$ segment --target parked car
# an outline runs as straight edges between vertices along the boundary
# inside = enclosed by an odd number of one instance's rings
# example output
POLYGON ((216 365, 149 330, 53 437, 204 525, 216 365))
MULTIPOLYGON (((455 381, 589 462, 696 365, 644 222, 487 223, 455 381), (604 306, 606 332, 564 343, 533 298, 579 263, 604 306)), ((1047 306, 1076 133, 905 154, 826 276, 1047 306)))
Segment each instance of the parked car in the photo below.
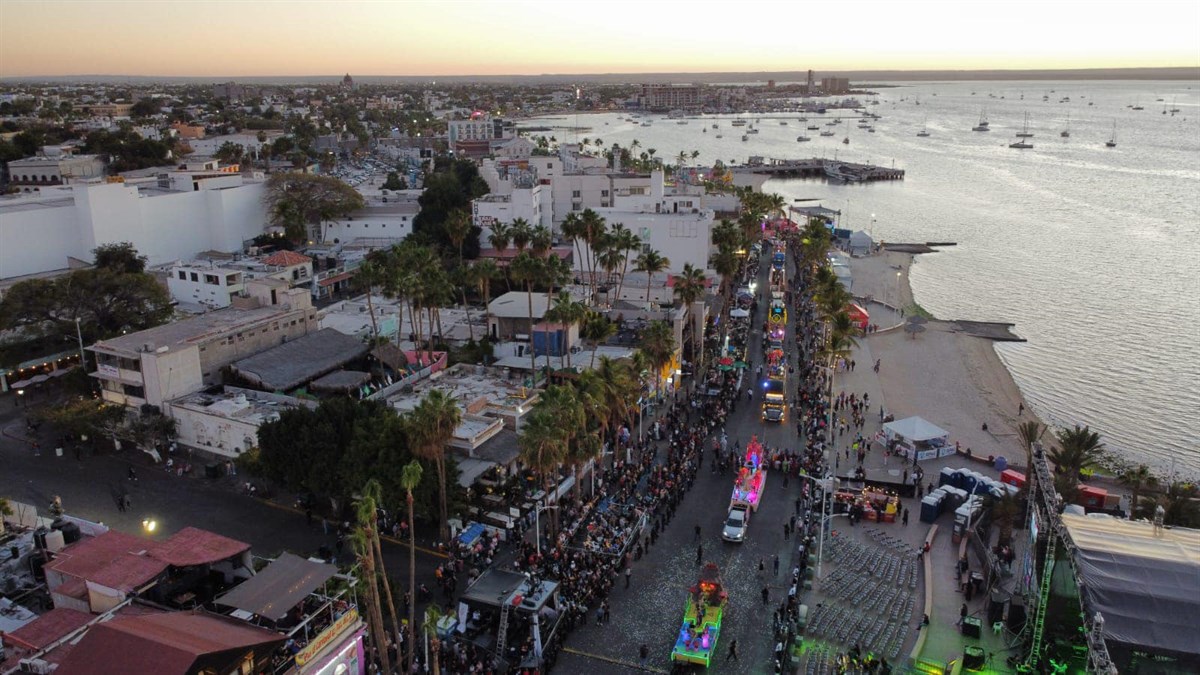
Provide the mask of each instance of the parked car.
POLYGON ((722 532, 722 538, 727 541, 739 543, 744 541, 750 517, 750 511, 746 506, 739 504, 730 508, 722 532))

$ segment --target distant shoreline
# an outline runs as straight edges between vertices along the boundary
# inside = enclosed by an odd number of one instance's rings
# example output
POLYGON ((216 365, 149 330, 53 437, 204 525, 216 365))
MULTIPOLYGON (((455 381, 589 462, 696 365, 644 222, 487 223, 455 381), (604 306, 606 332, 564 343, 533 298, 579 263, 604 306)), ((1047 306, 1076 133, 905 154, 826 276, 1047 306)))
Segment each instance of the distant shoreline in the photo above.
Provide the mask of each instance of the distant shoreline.
MULTIPOLYGON (((1133 68, 937 70, 888 70, 820 71, 819 77, 847 77, 856 85, 860 82, 997 81, 1061 81, 1082 80, 1147 81, 1151 80, 1200 81, 1200 66, 1133 68)), ((806 80, 808 71, 745 72, 631 73, 504 75, 400 76, 354 75, 358 84, 385 84, 462 83, 466 82, 535 85, 624 84, 670 82, 690 82, 708 84, 728 84, 765 81, 801 82, 806 80)), ((52 76, 0 76, 0 84, 25 83, 72 83, 76 82, 150 84, 213 84, 234 81, 245 84, 268 84, 291 85, 341 83, 344 74, 291 76, 180 76, 80 74, 52 76)))

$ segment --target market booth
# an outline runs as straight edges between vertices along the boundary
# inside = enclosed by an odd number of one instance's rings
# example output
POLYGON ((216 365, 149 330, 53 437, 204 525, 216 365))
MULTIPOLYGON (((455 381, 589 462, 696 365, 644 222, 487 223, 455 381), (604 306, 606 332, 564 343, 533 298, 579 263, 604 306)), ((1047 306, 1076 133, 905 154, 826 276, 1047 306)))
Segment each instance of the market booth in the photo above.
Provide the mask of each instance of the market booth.
POLYGON ((916 460, 922 461, 954 454, 955 450, 948 440, 948 432, 920 417, 915 416, 883 424, 884 437, 889 444, 893 445, 899 455, 911 459, 915 453, 916 460))
POLYGON ((866 521, 873 522, 894 523, 900 510, 899 496, 894 492, 886 491, 867 487, 860 490, 838 490, 834 495, 834 502, 833 509, 834 513, 851 513, 866 521))
POLYGON ((850 303, 846 308, 847 313, 854 325, 858 326, 861 330, 866 331, 870 322, 870 316, 866 309, 855 303, 850 303))

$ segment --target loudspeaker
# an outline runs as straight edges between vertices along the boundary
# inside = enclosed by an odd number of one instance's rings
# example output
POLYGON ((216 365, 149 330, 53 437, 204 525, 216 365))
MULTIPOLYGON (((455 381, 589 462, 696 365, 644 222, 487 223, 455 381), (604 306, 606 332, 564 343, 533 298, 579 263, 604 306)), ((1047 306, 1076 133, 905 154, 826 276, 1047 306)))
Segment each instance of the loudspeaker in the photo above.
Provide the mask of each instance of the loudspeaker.
POLYGON ((1008 612, 1008 627, 1011 632, 1016 633, 1020 633, 1023 628, 1026 621, 1026 614, 1025 607, 1014 603, 1010 605, 1008 612))
POLYGON ((963 658, 963 666, 964 670, 977 671, 983 669, 985 662, 985 653, 983 649, 977 647, 969 646, 965 648, 963 658))
POLYGON ((991 625, 1002 620, 1003 616, 1004 605, 1004 601, 998 601, 992 598, 989 603, 987 615, 988 619, 987 621, 988 625, 991 625))
POLYGON ((963 622, 961 628, 961 632, 964 636, 979 639, 981 636, 981 632, 982 623, 980 619, 976 617, 966 617, 963 622))

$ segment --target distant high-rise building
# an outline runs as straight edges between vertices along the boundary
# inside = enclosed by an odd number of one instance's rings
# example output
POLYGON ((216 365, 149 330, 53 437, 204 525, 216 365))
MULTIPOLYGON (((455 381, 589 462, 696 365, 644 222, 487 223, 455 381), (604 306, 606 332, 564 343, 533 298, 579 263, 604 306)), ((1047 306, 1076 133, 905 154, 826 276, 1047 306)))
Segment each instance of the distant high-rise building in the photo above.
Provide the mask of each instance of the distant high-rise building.
POLYGON ((826 94, 841 94, 848 93, 850 89, 848 78, 825 77, 821 81, 821 89, 826 94))
POLYGON ((355 86, 354 80, 348 72, 344 77, 341 83, 341 87, 346 90, 353 90, 355 86))
POLYGON ((694 109, 701 105, 701 85, 695 84, 643 84, 638 99, 642 108, 654 110, 694 109))
POLYGON ((810 93, 814 90, 815 84, 814 71, 810 69, 807 72, 807 88, 810 93))

